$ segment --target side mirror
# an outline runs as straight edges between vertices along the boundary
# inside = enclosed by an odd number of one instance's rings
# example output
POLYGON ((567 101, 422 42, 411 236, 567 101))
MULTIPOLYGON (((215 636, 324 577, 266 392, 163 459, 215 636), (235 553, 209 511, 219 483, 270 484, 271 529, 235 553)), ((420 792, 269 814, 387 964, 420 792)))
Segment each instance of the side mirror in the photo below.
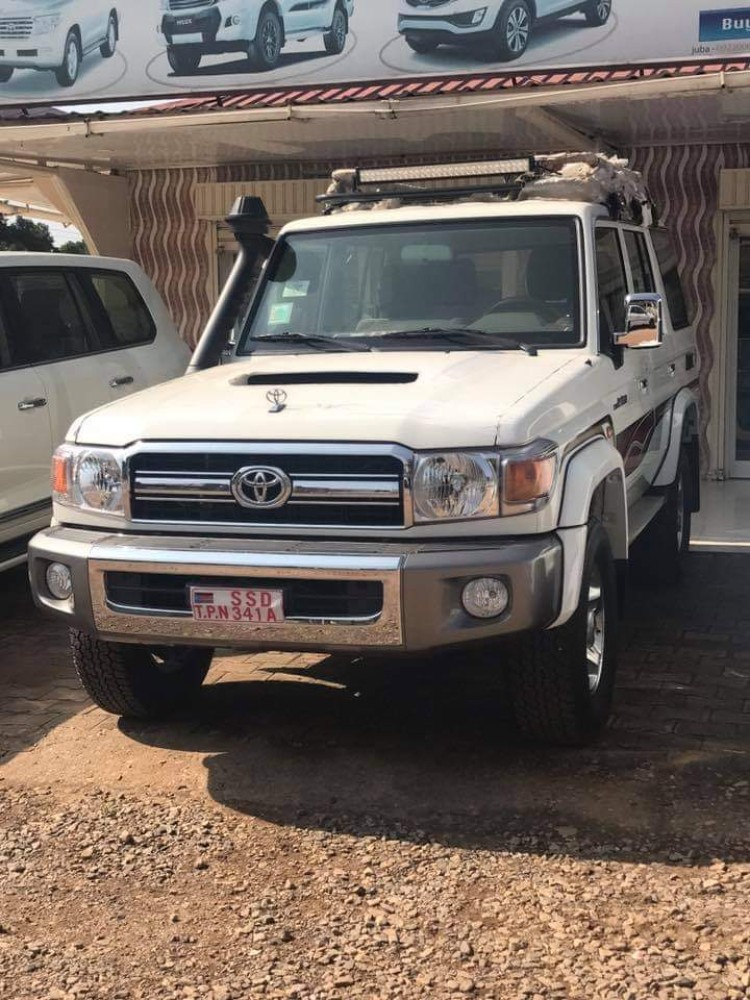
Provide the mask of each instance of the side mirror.
POLYGON ((660 347, 664 340, 663 300, 661 295, 654 293, 628 295, 625 300, 626 312, 625 333, 615 334, 615 345, 632 349, 652 349, 660 347))

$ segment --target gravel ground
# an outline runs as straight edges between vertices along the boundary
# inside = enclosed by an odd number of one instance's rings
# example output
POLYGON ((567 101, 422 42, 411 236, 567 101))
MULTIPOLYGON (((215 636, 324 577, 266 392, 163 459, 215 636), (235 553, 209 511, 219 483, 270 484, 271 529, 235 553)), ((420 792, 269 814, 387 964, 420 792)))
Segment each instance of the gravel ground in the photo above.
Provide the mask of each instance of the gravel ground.
MULTIPOLYGON (((28 789, 0 779, 0 995, 5 1000, 142 1000, 280 998, 320 1000, 475 997, 516 1000, 735 1000, 750 997, 750 842, 727 837, 714 822, 683 836, 673 834, 621 837, 509 815, 502 824, 478 819, 463 847, 460 833, 397 823, 368 815, 306 815, 304 823, 279 825, 190 796, 186 790, 148 796, 84 788, 78 797, 57 787, 28 789)), ((717 790, 716 810, 747 803, 748 781, 734 781, 717 790)))

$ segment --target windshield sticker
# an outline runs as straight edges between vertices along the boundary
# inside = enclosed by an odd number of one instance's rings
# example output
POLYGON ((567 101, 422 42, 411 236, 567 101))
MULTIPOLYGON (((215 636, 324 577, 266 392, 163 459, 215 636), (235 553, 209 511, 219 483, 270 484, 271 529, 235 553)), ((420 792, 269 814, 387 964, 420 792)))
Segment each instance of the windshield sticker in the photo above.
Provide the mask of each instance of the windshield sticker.
POLYGON ((310 281, 299 281, 290 281, 286 283, 283 293, 283 298, 292 298, 307 297, 310 285, 310 281))
POLYGON ((284 325, 290 323, 293 313, 294 303, 279 303, 272 306, 270 310, 269 323, 272 325, 284 325))

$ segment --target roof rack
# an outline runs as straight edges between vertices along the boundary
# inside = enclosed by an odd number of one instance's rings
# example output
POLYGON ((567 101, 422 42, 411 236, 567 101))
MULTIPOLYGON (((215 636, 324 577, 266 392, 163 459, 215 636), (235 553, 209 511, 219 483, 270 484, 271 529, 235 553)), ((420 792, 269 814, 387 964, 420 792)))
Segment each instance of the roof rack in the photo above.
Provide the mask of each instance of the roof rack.
POLYGON ((414 203, 433 204, 474 200, 523 200, 536 199, 582 201, 604 205, 613 219, 649 224, 654 222, 653 207, 640 174, 630 169, 627 161, 594 153, 561 154, 443 164, 433 164, 367 169, 354 168, 335 171, 328 191, 317 198, 325 214, 355 209, 392 208, 414 203))

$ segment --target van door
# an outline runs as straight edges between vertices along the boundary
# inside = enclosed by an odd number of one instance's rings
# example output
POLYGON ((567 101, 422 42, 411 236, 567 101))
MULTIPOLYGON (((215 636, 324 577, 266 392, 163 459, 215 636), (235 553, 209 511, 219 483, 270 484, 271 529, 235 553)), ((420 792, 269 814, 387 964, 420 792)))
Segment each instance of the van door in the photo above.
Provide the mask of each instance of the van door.
POLYGON ((643 464, 654 429, 648 351, 621 348, 614 345, 614 335, 625 331, 625 300, 629 290, 629 281, 619 227, 601 222, 596 229, 596 247, 600 350, 612 359, 612 372, 607 402, 613 416, 617 447, 623 458, 629 504, 633 504, 646 492, 647 484, 643 476, 643 464))
POLYGON ((50 506, 50 465, 52 442, 49 410, 45 387, 35 368, 25 363, 22 340, 15 344, 9 336, 4 311, 0 310, 0 548, 18 533, 18 523, 44 513, 50 506))

